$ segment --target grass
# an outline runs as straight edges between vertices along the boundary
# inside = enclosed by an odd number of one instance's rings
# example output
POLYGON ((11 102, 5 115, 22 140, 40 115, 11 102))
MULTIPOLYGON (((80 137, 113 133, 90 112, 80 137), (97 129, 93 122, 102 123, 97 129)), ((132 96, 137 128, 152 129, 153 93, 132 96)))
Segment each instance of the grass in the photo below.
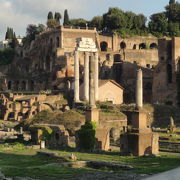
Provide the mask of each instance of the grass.
MULTIPOLYGON (((138 157, 124 156, 120 156, 116 154, 106 154, 86 153, 74 152, 59 150, 45 150, 47 151, 56 152, 60 153, 58 158, 47 157, 36 155, 36 150, 32 150, 24 148, 23 146, 17 145, 13 147, 7 145, 5 146, 0 146, 0 163, 1 171, 8 177, 12 177, 17 176, 26 177, 37 178, 45 180, 62 179, 66 179, 83 174, 90 171, 98 171, 94 169, 82 168, 74 169, 76 168, 66 168, 60 167, 52 163, 57 163, 69 161, 68 156, 72 153, 76 155, 79 160, 94 160, 103 161, 116 162, 124 164, 132 165, 135 169, 130 171, 131 172, 141 174, 153 174, 175 168, 180 166, 180 155, 171 155, 169 154, 158 157, 138 157)), ((104 171, 103 169, 99 171, 104 171)))

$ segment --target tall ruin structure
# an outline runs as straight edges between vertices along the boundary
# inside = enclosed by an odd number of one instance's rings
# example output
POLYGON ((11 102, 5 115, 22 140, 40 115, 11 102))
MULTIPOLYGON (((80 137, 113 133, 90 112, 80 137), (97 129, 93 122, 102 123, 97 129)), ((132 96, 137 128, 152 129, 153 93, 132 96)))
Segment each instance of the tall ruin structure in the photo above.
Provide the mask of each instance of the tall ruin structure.
POLYGON ((147 114, 148 113, 143 110, 143 92, 142 94, 143 87, 142 85, 143 77, 141 69, 140 68, 137 72, 136 91, 136 107, 137 109, 135 111, 131 112, 132 120, 132 130, 124 134, 122 134, 120 139, 121 145, 121 152, 124 153, 131 153, 136 156, 142 156, 148 154, 158 154, 159 149, 158 140, 159 139, 158 134, 153 133, 150 127, 147 126, 147 114))

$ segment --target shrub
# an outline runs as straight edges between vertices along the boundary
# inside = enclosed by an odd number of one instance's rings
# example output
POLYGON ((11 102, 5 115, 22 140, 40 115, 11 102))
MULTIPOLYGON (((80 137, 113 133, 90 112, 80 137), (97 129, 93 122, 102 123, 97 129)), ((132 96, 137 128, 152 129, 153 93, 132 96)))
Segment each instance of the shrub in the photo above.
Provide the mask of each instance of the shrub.
POLYGON ((95 134, 96 124, 93 122, 86 122, 77 133, 79 142, 78 143, 80 149, 87 150, 93 150, 95 146, 95 134))

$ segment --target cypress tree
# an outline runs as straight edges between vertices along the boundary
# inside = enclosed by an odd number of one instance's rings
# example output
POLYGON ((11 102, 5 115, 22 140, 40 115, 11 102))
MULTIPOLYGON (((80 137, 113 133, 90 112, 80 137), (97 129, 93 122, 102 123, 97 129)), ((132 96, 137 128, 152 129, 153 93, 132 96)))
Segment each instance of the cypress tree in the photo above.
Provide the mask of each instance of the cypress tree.
POLYGON ((53 19, 53 13, 50 11, 48 14, 47 19, 50 20, 48 19, 53 19))
POLYGON ((60 13, 59 12, 55 12, 54 19, 58 22, 60 22, 60 20, 62 17, 60 13))
POLYGON ((64 14, 64 21, 63 25, 69 25, 69 17, 67 9, 65 9, 64 14))
POLYGON ((170 0, 169 3, 169 5, 174 4, 175 4, 175 0, 170 0))

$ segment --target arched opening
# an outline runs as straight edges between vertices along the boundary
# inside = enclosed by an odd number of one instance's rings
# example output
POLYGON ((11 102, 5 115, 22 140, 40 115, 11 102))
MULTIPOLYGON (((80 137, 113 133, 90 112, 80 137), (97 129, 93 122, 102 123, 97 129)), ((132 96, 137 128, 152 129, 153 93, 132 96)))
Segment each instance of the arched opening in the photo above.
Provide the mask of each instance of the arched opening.
POLYGON ((120 44, 120 48, 122 49, 126 49, 126 44, 123 40, 120 44))
POLYGON ((27 64, 25 68, 27 73, 29 72, 29 66, 27 64))
POLYGON ((158 49, 158 45, 155 43, 151 43, 150 45, 150 49, 158 49))
POLYGON ((133 49, 137 49, 135 48, 137 47, 135 43, 133 46, 133 49))
POLYGON ((59 133, 56 133, 55 136, 56 141, 59 141, 59 137, 60 139, 59 133))
POLYGON ((139 49, 146 49, 146 44, 145 43, 141 43, 140 45, 139 43, 139 49))
POLYGON ((8 119, 10 119, 14 118, 15 114, 14 112, 10 112, 8 116, 8 119))
POLYGON ((102 51, 107 51, 108 45, 108 43, 104 41, 100 43, 101 52, 102 51))
POLYGON ((151 82, 147 82, 145 85, 145 90, 152 90, 152 83, 151 82))
POLYGON ((19 89, 19 81, 15 81, 15 86, 14 88, 17 92, 19 89))
POLYGON ((30 90, 33 91, 34 91, 34 81, 30 81, 30 90))
POLYGON ((114 79, 117 83, 120 83, 122 79, 123 65, 121 58, 121 55, 119 54, 115 54, 114 57, 113 71, 113 75, 114 79))
POLYGON ((114 57, 114 62, 121 62, 122 60, 121 59, 121 55, 119 54, 115 54, 114 57))
POLYGON ((172 83, 172 65, 171 64, 167 64, 167 81, 168 83, 172 83))
POLYGON ((12 82, 10 80, 8 83, 8 90, 11 90, 12 86, 12 82))
POLYGON ((50 71, 50 56, 48 56, 50 55, 46 56, 46 70, 50 71))
POLYGON ((57 48, 60 47, 60 41, 58 36, 56 39, 56 46, 57 48))
POLYGON ((24 81, 22 81, 22 90, 26 90, 26 82, 24 81))
POLYGON ((38 64, 35 64, 35 70, 38 70, 38 64))

